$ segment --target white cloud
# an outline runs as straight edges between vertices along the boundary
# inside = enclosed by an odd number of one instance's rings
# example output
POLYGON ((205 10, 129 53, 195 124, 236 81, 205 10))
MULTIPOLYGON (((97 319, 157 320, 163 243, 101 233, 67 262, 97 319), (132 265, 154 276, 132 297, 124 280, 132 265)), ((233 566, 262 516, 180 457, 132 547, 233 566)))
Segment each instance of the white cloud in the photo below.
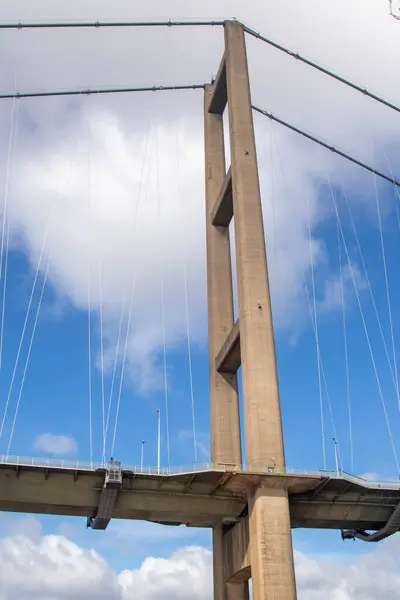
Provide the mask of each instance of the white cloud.
MULTIPOLYGON (((99 277, 102 266, 106 367, 111 369, 123 301, 135 277, 137 281, 128 351, 128 368, 145 389, 162 383, 155 375, 162 343, 160 280, 164 283, 167 344, 176 344, 186 336, 182 266, 186 260, 193 341, 204 341, 206 326, 202 93, 182 93, 33 101, 20 104, 20 138, 12 169, 9 207, 14 247, 21 247, 36 266, 51 203, 54 207, 42 271, 51 254, 50 279, 58 294, 80 309, 87 309, 88 265, 92 262, 92 309, 100 310, 99 277), (158 213, 157 153, 159 166, 161 220, 158 213), (176 136, 180 141, 180 187, 176 151, 176 136), (147 138, 147 155, 142 179, 142 154, 147 138), (141 186, 140 204, 136 220, 135 213, 141 186), (69 183, 64 184, 71 165, 69 183)), ((81 31, 9 32, 2 38, 1 49, 4 60, 4 86, 13 87, 16 73, 19 88, 57 88, 135 83, 203 81, 216 72, 222 51, 222 30, 158 30, 153 32, 110 30, 81 31), (141 59, 127 64, 127 55, 141 59)), ((360 170, 345 163, 256 116, 256 124, 275 321, 282 328, 292 327, 307 310, 301 283, 310 265, 305 200, 307 196, 313 230, 333 213, 322 191, 328 167, 334 186, 345 182, 351 191, 357 190, 358 200, 368 206, 371 186, 360 170), (279 142, 279 157, 274 146, 279 142)), ((234 15, 348 77, 394 98, 399 96, 399 83, 393 75, 400 46, 397 23, 374 0, 351 2, 340 0, 328 6, 317 1, 276 3, 228 1, 204 1, 201 10, 203 18, 234 15)), ((369 161, 377 140, 388 147, 398 139, 399 125, 390 112, 255 40, 249 38, 248 45, 254 101, 369 161)), ((72 18, 168 18, 172 15, 196 18, 198 10, 179 0, 153 2, 150 8, 121 2, 82 3, 78 9, 67 3, 38 2, 33 13, 30 2, 5 2, 2 19, 72 18)), ((336 280, 336 268, 327 268, 326 247, 314 232, 313 249, 318 279, 336 280)), ((10 103, 0 105, 1 152, 5 154, 10 103)), ((128 320, 125 306, 124 329, 128 320)))
POLYGON ((76 453, 78 449, 78 445, 75 439, 67 435, 54 435, 50 433, 45 433, 37 436, 34 442, 35 449, 49 454, 60 455, 72 455, 76 453))
POLYGON ((0 543, 1 577, 0 600, 11 600, 16 597, 22 600, 37 600, 47 597, 55 600, 90 599, 101 598, 105 600, 116 600, 121 598, 117 577, 96 552, 79 548, 77 545, 60 536, 47 536, 41 539, 39 543, 35 543, 25 536, 4 539, 0 543))
MULTIPOLYGON (((212 559, 209 551, 201 547, 183 547, 168 558, 147 557, 137 569, 116 572, 93 550, 83 549, 62 536, 51 535, 38 538, 36 531, 34 539, 17 531, 14 535, 0 540, 0 600, 10 600, 17 597, 22 600, 41 600, 46 597, 55 600, 91 600, 95 598, 103 598, 109 600, 157 600, 212 600, 212 559)), ((364 554, 347 554, 337 555, 319 554, 309 555, 303 552, 295 552, 296 572, 299 600, 393 600, 397 599, 400 582, 398 559, 400 536, 395 536, 378 545, 369 547, 369 552, 364 554)))
MULTIPOLYGON (((210 442, 210 438, 209 434, 201 431, 196 431, 196 437, 197 457, 199 462, 210 462, 210 452, 209 448, 210 442)), ((179 434, 179 441, 183 444, 188 448, 190 447, 191 454, 194 458, 194 435, 193 430, 182 430, 179 434)))
POLYGON ((195 547, 188 547, 176 552, 169 559, 147 558, 138 570, 130 571, 126 570, 119 575, 119 582, 123 590, 123 600, 132 600, 137 597, 147 600, 157 600, 161 597, 165 600, 204 600, 212 597, 211 564, 211 553, 203 548, 195 547))
POLYGON ((355 286, 358 294, 367 288, 367 282, 358 268, 352 265, 352 268, 347 263, 343 268, 342 275, 338 274, 326 279, 324 283, 324 290, 323 297, 318 303, 318 307, 321 312, 327 312, 338 308, 342 308, 344 298, 346 310, 355 303, 355 286))

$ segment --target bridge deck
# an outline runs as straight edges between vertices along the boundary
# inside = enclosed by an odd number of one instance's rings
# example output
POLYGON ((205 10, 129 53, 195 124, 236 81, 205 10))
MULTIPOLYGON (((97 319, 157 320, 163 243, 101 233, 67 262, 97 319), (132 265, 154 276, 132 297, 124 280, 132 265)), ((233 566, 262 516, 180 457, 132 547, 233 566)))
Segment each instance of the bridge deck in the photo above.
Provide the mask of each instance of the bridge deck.
MULTIPOLYGON (((379 529, 385 525, 394 509, 400 501, 400 483, 371 483, 348 475, 322 471, 314 474, 298 473, 256 473, 213 468, 169 474, 163 473, 139 472, 137 468, 123 468, 122 486, 112 511, 112 518, 154 521, 172 525, 182 524, 199 527, 209 527, 218 522, 233 523, 246 511, 246 490, 251 486, 260 482, 273 488, 285 486, 288 490, 290 498, 292 527, 343 529, 379 529)), ((96 517, 104 484, 106 470, 105 466, 82 467, 77 463, 69 462, 65 467, 50 461, 6 460, 0 458, 0 510, 5 511, 92 517, 96 517)))

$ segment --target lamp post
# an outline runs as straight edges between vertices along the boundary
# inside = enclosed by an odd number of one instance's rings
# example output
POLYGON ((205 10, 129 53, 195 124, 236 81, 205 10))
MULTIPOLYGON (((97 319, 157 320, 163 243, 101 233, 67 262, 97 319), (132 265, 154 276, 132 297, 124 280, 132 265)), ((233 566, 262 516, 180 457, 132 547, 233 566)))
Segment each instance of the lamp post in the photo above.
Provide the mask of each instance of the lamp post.
POLYGON ((143 472, 144 456, 144 450, 145 440, 142 440, 141 447, 141 472, 143 472))
POLYGON ((160 466, 161 446, 161 420, 160 409, 157 409, 158 422, 158 426, 157 447, 157 467, 158 475, 160 472, 160 466))
POLYGON ((338 454, 337 441, 335 437, 333 437, 334 447, 335 458, 336 470, 337 476, 339 476, 339 467, 338 454))

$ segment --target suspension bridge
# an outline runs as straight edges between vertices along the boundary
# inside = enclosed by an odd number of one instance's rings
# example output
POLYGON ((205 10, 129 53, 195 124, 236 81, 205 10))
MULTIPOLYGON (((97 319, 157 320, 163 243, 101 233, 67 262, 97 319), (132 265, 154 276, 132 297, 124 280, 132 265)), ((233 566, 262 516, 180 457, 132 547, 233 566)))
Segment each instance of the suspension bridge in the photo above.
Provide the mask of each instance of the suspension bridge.
MULTIPOLYGON (((391 111, 400 112, 400 107, 262 35, 238 21, 134 22, 31 23, 0 24, 0 29, 139 27, 218 27, 224 30, 225 51, 216 78, 208 82, 164 86, 8 92, 0 94, 0 100, 13 100, 13 130, 21 100, 42 97, 188 91, 204 93, 204 112, 209 378, 211 456, 208 464, 198 462, 188 302, 185 279, 185 297, 195 461, 190 465, 178 467, 171 466, 168 432, 168 466, 129 465, 117 460, 115 445, 132 307, 125 313, 125 300, 119 328, 115 366, 122 355, 122 371, 109 461, 106 455, 106 442, 110 427, 111 398, 107 407, 102 379, 101 399, 103 444, 101 462, 93 460, 92 399, 90 395, 90 454, 89 462, 12 456, 10 452, 29 359, 50 264, 41 263, 48 233, 46 229, 0 430, 3 435, 27 321, 40 269, 45 271, 6 453, 0 456, 0 510, 85 517, 88 528, 105 530, 112 518, 146 520, 169 526, 179 525, 213 528, 214 599, 247 600, 250 577, 255 600, 274 598, 289 600, 296 597, 291 528, 338 529, 344 538, 378 542, 400 530, 400 481, 371 481, 345 472, 335 443, 336 469, 328 470, 322 417, 323 469, 289 469, 285 462, 272 316, 253 118, 255 112, 373 175, 380 226, 381 222, 377 181, 382 180, 394 187, 397 207, 400 183, 389 166, 385 172, 291 123, 263 107, 252 105, 245 39, 246 34, 304 64, 391 111), (229 227, 234 220, 239 316, 235 319, 229 227), (228 108, 231 167, 226 169, 223 115, 228 108), (240 368, 244 431, 241 427, 239 400, 240 368), (121 333, 124 320, 128 320, 125 344, 121 333), (242 438, 247 459, 243 460, 242 438)), ((341 274, 346 263, 360 312, 396 468, 400 471, 396 447, 379 370, 365 319, 355 273, 334 187, 328 177, 328 186, 336 218, 341 274)), ((380 227, 392 344, 387 344, 368 278, 368 289, 372 299, 397 401, 400 401, 395 342, 383 235, 380 227)), ((320 346, 310 228, 311 289, 306 288, 316 346, 321 414, 323 387, 327 387, 320 346)), ((0 272, 6 274, 8 244, 6 215, 8 194, 5 195, 0 272)), ((163 372, 166 395, 166 423, 168 428, 167 373, 163 286, 161 281, 163 328, 163 372)), ((11 129, 8 160, 9 171, 14 137, 11 129)), ((1 347, 3 339, 5 284, 2 310, 1 347)), ((350 441, 352 437, 351 409, 349 396, 350 441)), ((135 280, 126 297, 134 297, 135 280)), ((347 385, 348 381, 348 352, 345 344, 347 385)), ((101 346, 101 371, 104 372, 104 352, 101 346)), ((346 340, 345 311, 343 307, 344 335, 346 340)), ((117 385, 114 366, 112 386, 117 385)), ((333 411, 327 393, 330 416, 333 411)))

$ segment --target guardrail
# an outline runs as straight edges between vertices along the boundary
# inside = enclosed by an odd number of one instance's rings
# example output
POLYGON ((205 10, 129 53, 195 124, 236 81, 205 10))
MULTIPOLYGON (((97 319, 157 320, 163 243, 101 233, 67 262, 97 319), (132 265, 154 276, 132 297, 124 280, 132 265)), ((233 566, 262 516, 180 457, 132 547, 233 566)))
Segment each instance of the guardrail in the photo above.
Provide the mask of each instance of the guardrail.
MULTIPOLYGON (((121 464, 121 470, 130 471, 137 474, 163 475, 163 476, 215 470, 224 472, 228 471, 279 474, 316 476, 348 480, 364 487, 388 489, 400 488, 400 481, 370 481, 340 470, 312 469, 301 469, 291 468, 281 469, 272 465, 264 469, 247 467, 243 468, 238 465, 214 463, 200 463, 182 466, 173 466, 167 467, 121 464)), ((27 457, 4 455, 0 455, 0 464, 7 464, 15 466, 27 466, 55 468, 70 470, 78 470, 95 471, 109 468, 109 463, 72 460, 68 459, 46 458, 27 457)))

